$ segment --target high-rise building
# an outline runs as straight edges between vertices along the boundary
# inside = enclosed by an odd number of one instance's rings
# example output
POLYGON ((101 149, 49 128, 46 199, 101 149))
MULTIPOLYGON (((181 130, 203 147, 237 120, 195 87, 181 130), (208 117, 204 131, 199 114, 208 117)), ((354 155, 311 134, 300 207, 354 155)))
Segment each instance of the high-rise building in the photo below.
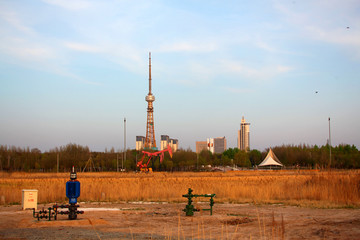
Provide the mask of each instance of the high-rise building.
POLYGON ((178 139, 170 139, 170 147, 171 147, 173 152, 176 152, 178 149, 178 139))
POLYGON ((210 152, 214 153, 214 139, 212 138, 208 138, 207 141, 207 148, 210 152))
POLYGON ((140 150, 144 149, 145 143, 145 137, 143 136, 136 136, 136 150, 140 150))
POLYGON ((161 143, 160 147, 161 149, 159 150, 163 150, 165 149, 170 145, 171 148, 173 152, 176 152, 178 149, 178 140, 176 139, 172 139, 168 137, 170 136, 166 135, 161 135, 161 143))
POLYGON ((166 149, 169 144, 169 139, 170 139, 168 135, 161 135, 160 150, 162 150, 166 149))
POLYGON ((207 141, 196 141, 196 153, 198 153, 198 155, 201 151, 205 150, 209 150, 208 149, 207 141))
POLYGON ((243 116, 241 122, 240 126, 240 130, 238 132, 238 148, 241 150, 245 151, 249 151, 250 149, 250 134, 249 127, 250 123, 247 123, 244 118, 243 116))
POLYGON ((207 147, 210 152, 215 153, 223 153, 226 149, 226 138, 224 137, 220 137, 216 138, 208 138, 207 141, 207 147))

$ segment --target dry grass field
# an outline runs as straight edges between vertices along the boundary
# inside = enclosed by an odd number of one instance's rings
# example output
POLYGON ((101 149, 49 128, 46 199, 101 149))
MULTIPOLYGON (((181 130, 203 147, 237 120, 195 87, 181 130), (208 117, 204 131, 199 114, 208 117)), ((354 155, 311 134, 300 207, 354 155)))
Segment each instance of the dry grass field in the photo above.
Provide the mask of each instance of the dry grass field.
MULTIPOLYGON (((344 171, 289 171, 283 170, 281 171, 242 171, 207 173, 198 173, 180 172, 174 173, 156 172, 151 174, 106 172, 98 173, 78 173, 78 179, 81 184, 81 193, 79 201, 84 202, 121 202, 144 201, 167 202, 186 202, 182 195, 187 193, 187 188, 192 188, 195 194, 216 193, 215 202, 242 203, 248 202, 257 204, 280 203, 291 205, 308 206, 325 208, 332 207, 345 207, 356 208, 360 206, 360 170, 344 171)), ((21 204, 21 189, 38 189, 38 203, 66 202, 65 189, 65 184, 69 179, 69 173, 0 173, 0 196, 2 205, 15 204, 21 204)))

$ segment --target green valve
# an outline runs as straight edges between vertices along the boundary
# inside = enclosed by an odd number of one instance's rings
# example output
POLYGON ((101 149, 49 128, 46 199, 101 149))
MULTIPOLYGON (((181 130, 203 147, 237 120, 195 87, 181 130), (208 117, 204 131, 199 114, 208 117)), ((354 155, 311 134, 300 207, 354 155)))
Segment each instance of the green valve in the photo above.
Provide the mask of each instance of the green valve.
POLYGON ((192 194, 193 191, 190 187, 188 190, 188 194, 182 195, 184 197, 188 198, 188 203, 183 211, 186 213, 186 216, 193 216, 195 211, 200 211, 200 209, 196 209, 192 204, 192 198, 203 197, 209 197, 210 199, 210 209, 201 209, 205 211, 210 211, 210 215, 212 215, 212 208, 214 204, 213 196, 214 197, 217 195, 215 194, 201 194, 203 195, 196 194, 192 194))

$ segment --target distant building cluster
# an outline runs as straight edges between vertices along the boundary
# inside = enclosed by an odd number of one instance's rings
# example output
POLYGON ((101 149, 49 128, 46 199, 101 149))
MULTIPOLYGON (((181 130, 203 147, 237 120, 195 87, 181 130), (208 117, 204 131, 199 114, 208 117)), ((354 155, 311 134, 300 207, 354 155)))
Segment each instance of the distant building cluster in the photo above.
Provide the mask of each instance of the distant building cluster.
MULTIPOLYGON (((208 138, 207 141, 196 141, 196 153, 200 153, 201 151, 206 150, 210 151, 212 153, 222 153, 227 149, 227 145, 226 138, 224 137, 218 137, 216 138, 208 138)), ((250 123, 247 123, 244 118, 243 116, 241 122, 240 126, 240 130, 238 130, 238 135, 237 148, 244 151, 249 151, 250 149, 250 132, 249 127, 250 123)))
MULTIPOLYGON (((171 138, 167 135, 161 135, 160 150, 165 150, 169 145, 174 153, 175 152, 178 150, 179 146, 178 143, 179 145, 178 139, 173 139, 171 138)), ((143 136, 136 136, 136 150, 141 150, 145 148, 145 142, 146 138, 143 136)))
MULTIPOLYGON (((148 94, 145 98, 145 100, 148 104, 147 111, 146 134, 146 137, 142 136, 136 136, 136 150, 149 149, 157 150, 155 138, 154 119, 153 111, 154 107, 153 104, 155 100, 155 96, 152 94, 151 61, 151 53, 149 53, 149 90, 148 94)), ((227 146, 226 137, 219 137, 215 138, 209 138, 205 141, 196 141, 196 153, 199 153, 203 150, 207 150, 213 153, 217 153, 221 154, 226 150, 227 146)), ((237 147, 241 150, 245 151, 249 151, 250 147, 250 134, 249 127, 250 123, 247 123, 243 116, 240 125, 240 130, 238 130, 238 136, 237 147)), ((160 148, 163 150, 170 146, 175 153, 178 149, 178 139, 172 139, 167 135, 161 135, 161 144, 160 148)))
POLYGON ((225 151, 227 146, 226 139, 225 137, 218 137, 216 138, 207 138, 207 141, 197 141, 196 144, 196 153, 199 153, 204 150, 207 150, 213 153, 221 153, 225 151))

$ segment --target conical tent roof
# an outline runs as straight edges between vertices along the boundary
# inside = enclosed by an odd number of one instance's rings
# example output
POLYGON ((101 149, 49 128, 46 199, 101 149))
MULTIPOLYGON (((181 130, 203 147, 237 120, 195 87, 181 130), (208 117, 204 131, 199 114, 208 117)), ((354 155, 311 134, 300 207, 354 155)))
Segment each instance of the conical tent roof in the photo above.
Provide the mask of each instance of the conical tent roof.
POLYGON ((276 156, 273 152, 271 148, 270 149, 267 155, 263 161, 258 165, 259 167, 264 166, 264 167, 267 166, 283 166, 283 165, 276 156))

